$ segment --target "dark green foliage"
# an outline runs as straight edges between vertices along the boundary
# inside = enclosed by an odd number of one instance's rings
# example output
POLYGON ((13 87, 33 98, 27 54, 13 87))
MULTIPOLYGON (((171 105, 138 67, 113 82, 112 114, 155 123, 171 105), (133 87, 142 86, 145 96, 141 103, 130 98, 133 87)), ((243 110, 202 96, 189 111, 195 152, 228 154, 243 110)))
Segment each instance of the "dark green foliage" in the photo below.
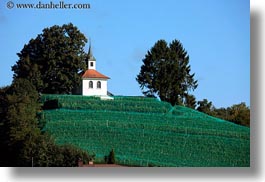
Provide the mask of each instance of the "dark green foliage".
POLYGON ((44 103, 43 108, 44 110, 55 109, 59 108, 59 106, 58 99, 54 99, 52 100, 48 100, 45 102, 44 103))
MULTIPOLYGON (((35 137, 39 135, 39 131, 37 128, 36 115, 39 105, 37 102, 38 94, 34 87, 28 80, 22 79, 15 79, 10 87, 6 90, 4 94, 6 103, 6 108, 3 128, 5 134, 5 138, 1 138, 5 141, 5 149, 6 155, 0 158, 4 157, 3 160, 9 166, 19 166, 28 165, 27 157, 30 155, 28 147, 32 146, 35 137)), ((34 149, 30 150, 33 151, 34 149)))
POLYGON ((114 149, 112 149, 108 157, 108 162, 106 163, 111 164, 115 164, 115 154, 114 149))
POLYGON ((115 164, 115 156, 114 149, 112 149, 109 154, 109 155, 104 156, 104 159, 105 163, 110 164, 115 164))
POLYGON ((88 162, 90 158, 87 152, 85 152, 72 145, 68 144, 67 145, 61 146, 60 149, 60 153, 63 157, 62 159, 62 163, 57 165, 61 167, 74 167, 78 166, 78 161, 81 159, 84 163, 88 163, 88 162))
POLYGON ((185 104, 183 104, 187 107, 194 109, 196 108, 196 99, 194 95, 187 95, 185 98, 185 104))
POLYGON ((197 102, 198 104, 197 110, 201 112, 203 112, 207 114, 211 115, 211 114, 213 111, 213 107, 212 102, 210 102, 206 99, 201 100, 203 101, 199 101, 197 102))
POLYGON ((35 88, 28 80, 24 79, 18 79, 14 80, 10 88, 7 92, 8 107, 7 114, 7 118, 10 129, 9 134, 11 141, 25 140, 25 138, 30 132, 36 128, 36 115, 38 108, 39 110, 39 105, 37 101, 38 99, 38 94, 35 88))
POLYGON ((26 150, 30 153, 30 155, 25 152, 23 156, 19 159, 23 161, 23 163, 19 165, 21 166, 25 166, 44 167, 74 167, 78 166, 78 160, 81 159, 85 162, 88 162, 89 158, 89 157, 88 153, 80 149, 75 146, 68 144, 60 146, 56 145, 55 144, 53 139, 49 136, 45 134, 34 138, 35 140, 31 145, 27 146, 26 150))
POLYGON ((7 128, 8 130, 7 124, 7 120, 6 116, 8 108, 8 101, 6 97, 6 93, 8 89, 9 91, 9 87, 2 87, 4 88, 0 88, 0 165, 1 167, 6 166, 8 166, 9 153, 8 148, 8 133, 7 128))
MULTIPOLYGON (((61 146, 59 146, 55 144, 53 139, 47 135, 45 133, 44 135, 40 135, 39 138, 34 138, 37 140, 34 142, 35 146, 38 150, 33 150, 36 152, 32 154, 33 160, 33 166, 36 167, 77 167, 78 165, 78 160, 80 159, 85 162, 87 163, 90 157, 87 152, 78 148, 77 147, 70 144, 66 144, 61 146)), ((32 151, 32 146, 31 148, 27 148, 32 151)), ((30 159, 25 160, 30 162, 30 159)), ((24 166, 28 166, 26 165, 24 164, 24 166)))
POLYGON ((155 44, 150 51, 148 51, 143 60, 143 64, 141 67, 140 73, 138 74, 136 79, 140 85, 144 95, 153 97, 158 95, 162 101, 168 101, 171 105, 180 104, 184 104, 185 97, 188 96, 188 92, 197 88, 198 85, 196 80, 194 80, 194 74, 190 73, 189 57, 186 51, 178 40, 174 40, 168 45, 165 40, 158 40, 155 44))
POLYGON ((18 54, 19 58, 18 62, 11 68, 14 72, 14 78, 24 78, 29 80, 36 88, 38 92, 47 93, 71 93, 80 85, 81 81, 80 72, 86 69, 84 46, 87 41, 86 37, 77 28, 72 23, 61 26, 56 25, 49 28, 45 28, 42 33, 38 35, 35 39, 31 39, 18 54))
POLYGON ((43 129, 46 123, 46 121, 45 121, 43 112, 39 111, 38 113, 37 111, 37 123, 38 127, 42 132, 43 130, 43 129))
POLYGON ((235 104, 230 107, 217 109, 214 109, 214 112, 210 115, 214 115, 213 116, 228 120, 237 124, 239 124, 245 126, 250 126, 250 108, 246 106, 247 105, 243 102, 239 104, 235 104))
POLYGON ((243 102, 239 104, 235 104, 230 107, 224 108, 225 107, 219 108, 215 108, 212 103, 213 102, 210 102, 206 99, 201 100, 203 101, 198 101, 198 105, 197 110, 201 112, 205 113, 209 115, 223 119, 229 121, 233 122, 233 123, 245 126, 250 127, 250 108, 246 106, 247 105, 243 102))
POLYGON ((39 127, 43 127, 45 123, 43 116, 40 110, 40 106, 38 102, 38 94, 34 86, 26 79, 15 79, 10 87, 0 88, 0 114, 1 118, 0 123, 0 166, 13 166, 15 167, 19 166, 23 167, 32 166, 77 166, 77 159, 80 158, 84 161, 88 161, 89 156, 88 156, 87 152, 81 150, 73 146, 57 146, 54 141, 49 135, 42 133, 39 127))

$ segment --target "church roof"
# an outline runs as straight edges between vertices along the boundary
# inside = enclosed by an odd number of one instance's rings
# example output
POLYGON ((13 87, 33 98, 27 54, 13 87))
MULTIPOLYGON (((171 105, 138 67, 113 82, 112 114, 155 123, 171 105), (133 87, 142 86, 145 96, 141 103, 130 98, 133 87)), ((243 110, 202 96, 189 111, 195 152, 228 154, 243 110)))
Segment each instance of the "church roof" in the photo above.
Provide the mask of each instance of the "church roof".
POLYGON ((106 79, 110 79, 110 78, 104 75, 93 69, 89 69, 83 74, 82 78, 95 78, 106 79))

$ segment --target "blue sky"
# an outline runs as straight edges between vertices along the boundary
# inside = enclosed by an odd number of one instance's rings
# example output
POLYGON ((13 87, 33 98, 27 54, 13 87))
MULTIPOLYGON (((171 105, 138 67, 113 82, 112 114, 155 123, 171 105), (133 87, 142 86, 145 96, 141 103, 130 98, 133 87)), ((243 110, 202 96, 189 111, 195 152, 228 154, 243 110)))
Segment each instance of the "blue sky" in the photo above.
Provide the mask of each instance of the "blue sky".
MULTIPOLYGON (((12 81, 12 75, 11 66, 15 64, 18 59, 17 54, 31 38, 35 38, 44 28, 56 25, 62 25, 72 22, 87 38, 91 37, 94 56, 97 60, 97 70, 111 78, 108 84, 108 90, 116 95, 143 95, 135 78, 140 70, 145 53, 161 38, 169 42, 175 39, 180 40, 190 57, 191 72, 194 73, 199 85, 194 94, 197 100, 208 99, 217 107, 225 107, 244 102, 250 106, 250 6, 248 0, 138 0, 131 1, 119 0, 83 0, 79 1, 71 0, 65 0, 64 3, 87 3, 91 4, 91 9, 74 10, 76 9, 65 10, 15 9, 9 9, 5 6, 8 1, 1 0, 0 5, 0 33, 1 41, 0 48, 1 52, 0 73, 0 86, 9 85, 12 81)), ((18 0, 13 0, 14 3, 27 3, 40 1, 18 0)), ((51 0, 43 0, 42 3, 49 3, 51 0)), ((53 0, 55 4, 60 0, 53 0)), ((86 47, 88 50, 89 43, 86 47)))

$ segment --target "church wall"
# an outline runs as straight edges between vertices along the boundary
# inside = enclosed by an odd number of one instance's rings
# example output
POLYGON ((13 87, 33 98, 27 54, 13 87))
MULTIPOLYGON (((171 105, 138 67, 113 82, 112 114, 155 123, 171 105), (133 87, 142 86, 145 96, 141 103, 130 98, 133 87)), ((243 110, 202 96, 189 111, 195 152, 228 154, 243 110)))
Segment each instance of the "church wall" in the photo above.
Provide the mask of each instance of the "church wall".
POLYGON ((87 96, 96 96, 107 95, 107 80, 93 79, 83 79, 82 90, 82 95, 87 96), (101 83, 101 89, 97 88, 97 82, 100 81, 101 83), (89 82, 92 81, 93 83, 93 88, 89 88, 89 82))

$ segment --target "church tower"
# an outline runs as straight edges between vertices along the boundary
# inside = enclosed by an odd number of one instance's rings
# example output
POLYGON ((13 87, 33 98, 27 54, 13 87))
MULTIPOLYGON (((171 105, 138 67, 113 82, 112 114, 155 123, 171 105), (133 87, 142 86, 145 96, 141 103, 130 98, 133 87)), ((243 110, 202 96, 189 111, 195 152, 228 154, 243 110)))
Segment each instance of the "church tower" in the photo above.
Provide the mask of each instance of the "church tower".
POLYGON ((87 59, 88 64, 88 68, 85 72, 82 77, 82 95, 85 96, 100 96, 101 99, 114 99, 107 95, 107 82, 110 78, 102 74, 96 70, 96 60, 92 52, 91 44, 90 43, 89 47, 87 59))
POLYGON ((87 57, 88 61, 88 69, 91 69, 96 70, 96 61, 95 56, 94 58, 92 51, 91 44, 90 42, 88 54, 88 59, 87 57))

